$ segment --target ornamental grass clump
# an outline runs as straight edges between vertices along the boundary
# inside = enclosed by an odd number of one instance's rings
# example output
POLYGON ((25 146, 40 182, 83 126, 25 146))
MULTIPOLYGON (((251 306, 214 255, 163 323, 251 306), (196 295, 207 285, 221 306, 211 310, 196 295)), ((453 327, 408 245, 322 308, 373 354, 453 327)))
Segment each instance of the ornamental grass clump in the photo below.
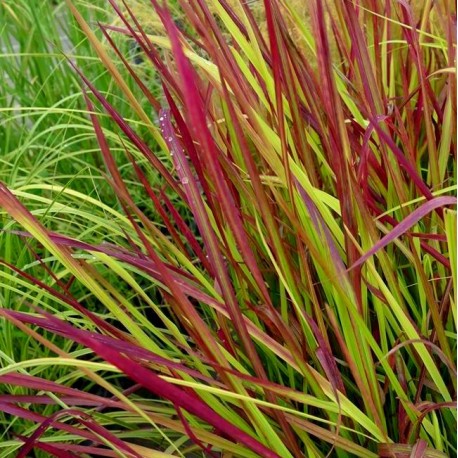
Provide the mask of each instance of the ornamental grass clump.
MULTIPOLYGON (((104 36, 101 41, 70 0, 67 4, 136 117, 127 120, 76 64, 106 175, 119 206, 112 209, 89 197, 100 225, 99 240, 72 237, 28 210, 22 194, 2 185, 0 195, 6 232, 22 239, 36 260, 33 276, 24 266, 3 262, 10 283, 16 281, 17 308, 0 308, 0 316, 47 350, 47 356, 5 364, 0 371, 0 382, 11 388, 0 396, 0 409, 28 426, 24 432, 15 431, 4 450, 24 458, 33 449, 42 456, 126 456, 302 457, 453 456, 456 452, 456 89, 454 17, 451 1, 423 2, 421 7, 404 2, 351 2, 311 0, 305 16, 297 2, 278 0, 251 3, 220 0, 179 0, 170 8, 155 0, 146 2, 163 26, 151 33, 125 1, 108 0, 118 18, 111 24, 98 24, 104 36), (147 78, 118 46, 124 40, 134 41, 142 57, 141 66, 154 68, 155 77, 147 78), (59 379, 50 379, 38 368, 54 366, 65 368, 59 379), (162 89, 160 97, 150 86, 159 79, 162 89), (112 121, 110 131, 99 119, 108 115, 112 121), (255 20, 261 7, 264 20, 255 20)), ((56 201, 77 191, 56 189, 56 201)))

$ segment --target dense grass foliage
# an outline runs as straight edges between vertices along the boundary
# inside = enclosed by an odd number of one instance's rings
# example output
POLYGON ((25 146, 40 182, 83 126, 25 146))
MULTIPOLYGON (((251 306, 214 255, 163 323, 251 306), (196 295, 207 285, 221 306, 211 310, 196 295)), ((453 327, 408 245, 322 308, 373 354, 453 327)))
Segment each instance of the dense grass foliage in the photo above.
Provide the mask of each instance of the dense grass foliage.
POLYGON ((0 420, 5 430, 0 440, 0 456, 99 456, 148 457, 165 456, 302 457, 456 456, 456 124, 455 13, 449 0, 417 2, 313 0, 305 4, 296 1, 180 0, 169 3, 106 0, 89 4, 67 1, 51 8, 50 2, 6 2, 0 6, 2 17, 19 18, 3 28, 1 65, 10 76, 0 87, 4 107, 0 121, 3 167, 0 201, 3 228, 0 241, 1 272, 0 420), (48 43, 56 40, 64 27, 75 47, 66 59, 48 43))

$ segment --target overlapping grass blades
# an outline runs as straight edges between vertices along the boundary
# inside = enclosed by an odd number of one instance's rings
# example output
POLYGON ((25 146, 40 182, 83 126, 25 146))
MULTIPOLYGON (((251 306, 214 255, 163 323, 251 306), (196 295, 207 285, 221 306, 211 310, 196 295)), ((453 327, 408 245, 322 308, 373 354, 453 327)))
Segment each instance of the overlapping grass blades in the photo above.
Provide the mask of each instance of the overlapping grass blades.
MULTIPOLYGON (((109 182, 120 208, 108 209, 100 199, 84 198, 94 213, 83 212, 85 230, 78 238, 68 224, 60 227, 22 205, 28 189, 0 188, 8 236, 22 240, 36 260, 32 274, 24 263, 3 263, 4 287, 13 298, 21 298, 18 306, 0 309, 0 315, 48 351, 45 357, 3 364, 0 381, 12 388, 0 397, 1 408, 29 426, 2 448, 24 454, 33 448, 58 456, 160 456, 161 452, 183 457, 196 450, 207 456, 279 457, 374 456, 448 456, 456 454, 456 152, 455 47, 449 1, 419 3, 310 1, 305 16, 295 1, 269 0, 251 7, 244 2, 219 0, 178 1, 173 7, 180 21, 164 5, 151 1, 151 17, 163 24, 163 34, 138 17, 135 2, 109 1, 118 18, 116 24, 100 24, 104 38, 98 38, 70 0, 69 6, 137 120, 129 119, 83 70, 75 65, 109 182), (126 58, 115 37, 135 40, 145 66, 153 67, 162 86, 162 98, 149 89, 153 82, 126 58), (53 364, 65 368, 57 378, 46 380, 39 369, 53 364), (92 222, 108 244, 88 236, 92 222), (103 393, 86 392, 92 385, 103 387, 103 393)), ((50 192, 81 198, 70 182, 67 188, 49 187, 50 192)))

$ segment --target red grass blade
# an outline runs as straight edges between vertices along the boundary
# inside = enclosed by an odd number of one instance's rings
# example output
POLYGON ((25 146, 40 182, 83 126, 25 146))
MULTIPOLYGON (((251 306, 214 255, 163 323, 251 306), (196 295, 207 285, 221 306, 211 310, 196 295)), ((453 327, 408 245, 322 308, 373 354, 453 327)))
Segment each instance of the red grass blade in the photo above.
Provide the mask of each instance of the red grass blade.
POLYGON ((457 197, 445 196, 443 197, 436 197, 423 204, 409 215, 386 235, 380 240, 367 252, 356 261, 348 270, 353 269, 361 265, 369 258, 397 238, 405 233, 420 220, 429 213, 439 208, 450 205, 456 205, 457 201, 457 197))

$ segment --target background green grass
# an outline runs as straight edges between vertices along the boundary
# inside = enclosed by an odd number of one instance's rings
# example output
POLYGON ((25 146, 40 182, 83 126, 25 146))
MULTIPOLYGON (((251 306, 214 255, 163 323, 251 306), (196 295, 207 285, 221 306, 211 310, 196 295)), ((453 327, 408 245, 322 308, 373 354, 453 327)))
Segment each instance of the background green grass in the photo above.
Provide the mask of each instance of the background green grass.
MULTIPOLYGON (((38 0, 5 0, 0 3, 0 124, 0 180, 23 197, 27 205, 46 227, 53 231, 61 231, 92 243, 119 241, 119 220, 113 212, 121 210, 118 201, 103 175, 103 164, 82 93, 81 81, 69 63, 69 59, 78 66, 119 109, 129 119, 134 116, 130 107, 120 96, 120 92, 62 1, 38 0)), ((39 275, 45 283, 53 284, 56 280, 49 274, 43 274, 42 263, 59 278, 65 278, 69 275, 56 263, 55 258, 31 240, 27 242, 13 232, 18 228, 2 216, 0 238, 1 256, 3 260, 25 270, 32 275, 39 275), (42 259, 39 263, 33 255, 34 250, 42 259)), ((71 313, 63 306, 18 280, 17 276, 2 266, 0 270, 0 299, 3 307, 20 311, 28 301, 59 313, 71 313)), ((7 322, 0 320, 0 367, 32 358, 45 357, 51 354, 47 349, 7 322)), ((0 457, 9 457, 13 454, 10 442, 15 434, 26 434, 32 424, 0 414, 0 457)), ((89 23, 112 20, 113 15, 103 0, 76 2, 89 23)), ((47 368, 30 369, 29 373, 40 374, 51 380, 79 379, 72 369, 48 366, 47 368)), ((118 131, 112 129, 114 123, 106 116, 99 114, 100 122, 115 145, 114 151, 124 151, 118 131)), ((131 167, 126 159, 121 159, 120 170, 133 192, 138 188, 138 199, 142 202, 141 188, 133 179, 131 167)), ((76 283, 71 292, 95 311, 100 311, 100 305, 76 283)), ((74 352, 74 345, 57 337, 48 335, 52 341, 66 351, 74 352)), ((134 59, 134 51, 128 40, 118 40, 119 47, 134 59)), ((0 394, 19 394, 25 390, 0 385, 0 394)), ((145 200, 144 208, 154 219, 149 203, 145 200)), ((52 406, 44 412, 48 414, 56 409, 52 406)), ((151 75, 151 86, 158 84, 151 75)), ((138 88, 132 85, 133 92, 138 94, 138 88)), ((146 131, 136 123, 140 131, 146 131)))

